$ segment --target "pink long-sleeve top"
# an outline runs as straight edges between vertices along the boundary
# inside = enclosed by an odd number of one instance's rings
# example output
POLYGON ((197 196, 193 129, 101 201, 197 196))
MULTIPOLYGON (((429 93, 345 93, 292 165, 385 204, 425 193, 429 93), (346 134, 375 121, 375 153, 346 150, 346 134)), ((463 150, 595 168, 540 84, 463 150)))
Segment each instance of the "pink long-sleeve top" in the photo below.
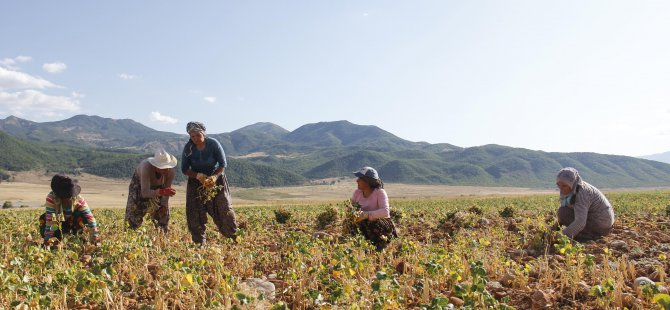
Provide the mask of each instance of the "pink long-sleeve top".
POLYGON ((355 190, 352 196, 351 200, 353 203, 357 203, 361 206, 361 210, 368 212, 369 216, 369 220, 374 220, 384 218, 390 218, 390 208, 387 194, 384 189, 379 188, 373 190, 369 197, 364 197, 363 191, 359 189, 355 190))

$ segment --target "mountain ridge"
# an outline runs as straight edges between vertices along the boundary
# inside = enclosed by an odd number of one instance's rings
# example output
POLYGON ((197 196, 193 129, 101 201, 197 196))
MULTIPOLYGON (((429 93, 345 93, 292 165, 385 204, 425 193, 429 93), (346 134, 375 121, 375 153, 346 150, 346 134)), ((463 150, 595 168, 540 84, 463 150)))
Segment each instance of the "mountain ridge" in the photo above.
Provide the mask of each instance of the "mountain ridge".
MULTIPOLYGON (((385 181, 406 183, 499 186, 512 186, 554 188, 555 174, 561 167, 572 166, 578 169, 585 180, 597 186, 623 187, 666 186, 670 183, 670 165, 654 161, 624 156, 589 153, 565 153, 537 151, 494 144, 465 148, 445 143, 434 144, 404 140, 376 126, 354 124, 345 120, 340 121, 306 124, 290 131, 270 122, 260 122, 226 133, 207 133, 220 142, 231 162, 229 169, 231 182, 236 178, 245 178, 245 174, 255 174, 255 180, 247 178, 238 182, 247 186, 271 186, 300 184, 312 180, 352 176, 352 172, 362 166, 375 166, 385 181)), ((130 119, 117 120, 96 116, 78 115, 62 121, 37 123, 11 116, 0 121, 0 129, 10 135, 0 136, 3 140, 18 139, 7 143, 15 156, 32 160, 34 164, 47 165, 46 161, 55 159, 49 156, 27 156, 31 154, 49 153, 50 147, 58 147, 61 153, 68 153, 75 149, 81 152, 99 153, 110 158, 103 160, 114 163, 104 169, 94 166, 95 161, 79 160, 61 165, 65 167, 96 171, 102 174, 127 176, 125 171, 114 171, 114 164, 120 167, 133 166, 123 161, 132 161, 152 153, 155 148, 162 147, 179 156, 188 139, 188 135, 157 131, 130 119)), ((16 169, 15 159, 0 156, 0 167, 7 170, 16 169)))

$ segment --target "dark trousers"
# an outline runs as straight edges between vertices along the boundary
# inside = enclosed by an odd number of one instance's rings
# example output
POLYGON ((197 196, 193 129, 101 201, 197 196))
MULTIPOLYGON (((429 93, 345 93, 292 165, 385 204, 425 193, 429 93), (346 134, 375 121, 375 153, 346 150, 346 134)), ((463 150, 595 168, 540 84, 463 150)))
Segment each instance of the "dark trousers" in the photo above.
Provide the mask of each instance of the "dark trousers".
POLYGON ((237 227, 235 213, 232 208, 231 197, 227 179, 224 173, 218 178, 216 184, 223 187, 218 192, 214 198, 207 202, 203 202, 201 198, 201 186, 200 182, 190 177, 187 184, 186 211, 188 229, 191 234, 193 242, 201 244, 206 241, 205 235, 206 225, 208 220, 207 215, 211 216, 220 233, 229 238, 235 238, 235 234, 237 227))

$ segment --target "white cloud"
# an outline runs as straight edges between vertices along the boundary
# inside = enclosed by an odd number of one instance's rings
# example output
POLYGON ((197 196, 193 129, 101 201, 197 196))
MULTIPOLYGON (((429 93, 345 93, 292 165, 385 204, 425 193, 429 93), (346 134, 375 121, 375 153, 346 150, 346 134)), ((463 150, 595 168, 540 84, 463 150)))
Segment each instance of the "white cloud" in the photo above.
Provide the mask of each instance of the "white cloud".
POLYGON ((212 96, 208 96, 203 98, 204 100, 210 103, 215 103, 217 99, 216 97, 212 96))
POLYGON ((178 122, 178 120, 172 117, 166 115, 162 115, 160 112, 154 111, 150 113, 150 120, 156 122, 166 124, 174 124, 178 122))
POLYGON ((130 74, 126 73, 122 73, 117 75, 119 76, 118 77, 124 80, 131 80, 139 78, 135 75, 130 74))
POLYGON ((18 63, 27 62, 32 60, 32 57, 28 56, 18 56, 14 58, 5 58, 1 60, 0 61, 0 65, 13 70, 18 70, 18 66, 15 65, 18 63))
POLYGON ((63 71, 67 68, 66 64, 65 64, 61 62, 56 62, 52 63, 47 63, 43 64, 43 70, 44 70, 50 73, 59 73, 63 71))
POLYGON ((368 17, 369 15, 370 14, 366 12, 361 15, 364 17, 368 17))
POLYGON ((75 98, 84 98, 85 96, 85 94, 74 91, 71 94, 72 97, 75 98))
POLYGON ((49 88, 62 88, 59 86, 39 77, 37 77, 21 72, 0 67, 0 90, 15 89, 25 89, 36 88, 40 89, 49 88))
POLYGON ((32 119, 43 117, 50 117, 61 116, 65 113, 71 113, 80 111, 80 103, 75 97, 55 96, 48 95, 36 90, 26 90, 12 93, 0 91, 0 112, 17 116, 28 116, 32 119))

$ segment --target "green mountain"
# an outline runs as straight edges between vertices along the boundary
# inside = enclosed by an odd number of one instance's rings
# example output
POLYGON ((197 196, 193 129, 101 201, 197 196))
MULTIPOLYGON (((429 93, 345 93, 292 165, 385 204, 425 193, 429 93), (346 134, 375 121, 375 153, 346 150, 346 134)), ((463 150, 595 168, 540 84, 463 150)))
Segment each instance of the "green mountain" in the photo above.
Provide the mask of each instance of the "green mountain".
MULTIPOLYGON (((0 131, 0 171, 5 170, 11 171, 44 170, 48 172, 75 174, 84 172, 96 175, 114 178, 130 178, 139 162, 154 154, 140 153, 128 150, 114 150, 76 147, 65 145, 48 145, 20 139, 0 131)), ((235 186, 245 187, 298 185, 306 182, 305 178, 298 174, 268 166, 243 160, 228 158, 229 165, 226 171, 230 183, 235 186)), ((185 180, 184 174, 176 173, 176 182, 185 180)))
MULTIPOLYGON (((337 177, 353 177, 352 172, 363 166, 375 166, 385 181, 426 184, 543 187, 555 188, 555 175, 560 168, 570 166, 577 168, 585 180, 600 187, 624 187, 667 186, 670 182, 670 164, 630 157, 589 153, 553 153, 496 145, 464 148, 445 143, 433 144, 404 140, 375 126, 356 125, 345 120, 304 125, 291 132, 271 123, 258 123, 227 133, 207 133, 220 141, 229 159, 228 175, 231 183, 238 186, 275 186, 301 184, 310 180, 337 177)), ((1 134, 0 170, 26 170, 38 167, 54 170, 62 169, 84 171, 104 176, 129 177, 138 161, 153 153, 153 149, 160 146, 179 156, 189 136, 157 131, 131 120, 116 120, 94 116, 79 115, 63 121, 44 123, 36 123, 13 117, 0 120, 0 129, 11 135, 1 134)))
POLYGON ((182 135, 166 132, 157 131, 132 120, 126 119, 118 120, 96 116, 77 115, 65 120, 52 122, 38 123, 25 120, 12 116, 0 121, 0 129, 10 134, 27 140, 52 144, 63 145, 117 149, 127 149, 152 153, 158 147, 162 147, 172 153, 180 153, 184 143, 189 139, 186 134, 182 135))

